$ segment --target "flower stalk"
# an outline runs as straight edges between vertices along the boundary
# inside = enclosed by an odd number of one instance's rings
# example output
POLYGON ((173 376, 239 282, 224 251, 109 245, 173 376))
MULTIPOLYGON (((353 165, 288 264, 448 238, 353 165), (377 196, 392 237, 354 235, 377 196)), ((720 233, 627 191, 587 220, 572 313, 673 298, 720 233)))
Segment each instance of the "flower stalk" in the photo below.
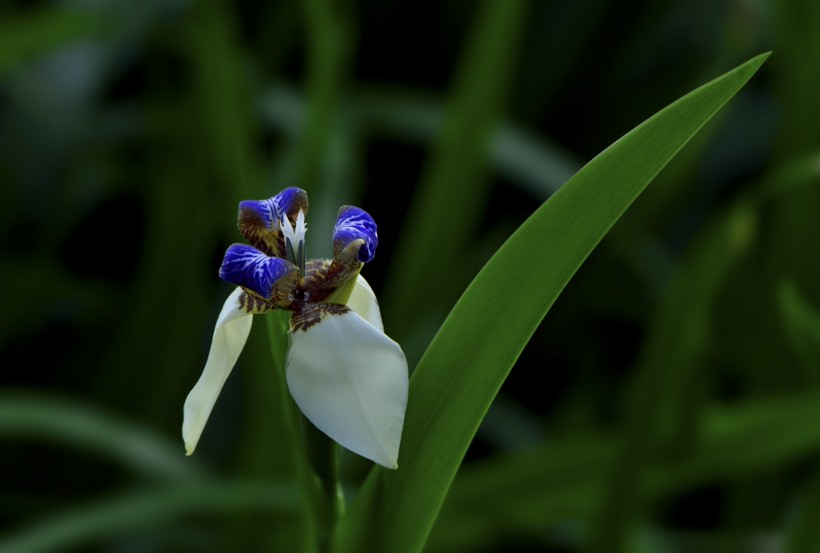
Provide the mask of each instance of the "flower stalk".
POLYGON ((346 504, 340 477, 340 450, 339 445, 315 427, 304 415, 302 421, 308 458, 312 468, 320 483, 324 505, 321 510, 325 514, 323 522, 329 533, 346 510, 346 504))
MULTIPOLYGON (((340 446, 315 427, 305 416, 301 414, 298 418, 301 424, 305 453, 315 478, 311 478, 305 466, 300 472, 303 481, 309 488, 319 493, 312 493, 313 512, 314 522, 319 529, 318 536, 320 551, 327 551, 334 526, 347 510, 340 475, 340 446)), ((288 319, 272 314, 266 317, 269 344, 275 370, 284 372, 286 364, 288 319)), ((291 424, 297 421, 294 403, 288 402, 291 424)))

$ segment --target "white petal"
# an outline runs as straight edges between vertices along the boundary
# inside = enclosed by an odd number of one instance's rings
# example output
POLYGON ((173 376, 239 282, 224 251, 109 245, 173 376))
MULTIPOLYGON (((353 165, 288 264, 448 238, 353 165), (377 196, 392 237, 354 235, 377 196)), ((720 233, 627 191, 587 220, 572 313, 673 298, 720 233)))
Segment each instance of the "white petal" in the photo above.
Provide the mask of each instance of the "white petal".
POLYGON ((341 314, 325 314, 321 320, 306 330, 298 329, 291 332, 291 343, 286 368, 287 381, 293 398, 307 418, 318 428, 346 448, 388 468, 396 468, 407 400, 408 384, 408 371, 406 359, 399 345, 352 310, 341 314))
POLYGON ((187 455, 191 455, 194 451, 213 407, 224 384, 245 344, 252 325, 252 317, 239 306, 239 299, 243 289, 237 288, 227 299, 217 321, 208 358, 202 374, 185 401, 182 433, 187 455))
POLYGON ((348 301, 347 305, 371 324, 383 332, 383 325, 377 300, 372 288, 362 276, 358 275, 354 288, 348 301))

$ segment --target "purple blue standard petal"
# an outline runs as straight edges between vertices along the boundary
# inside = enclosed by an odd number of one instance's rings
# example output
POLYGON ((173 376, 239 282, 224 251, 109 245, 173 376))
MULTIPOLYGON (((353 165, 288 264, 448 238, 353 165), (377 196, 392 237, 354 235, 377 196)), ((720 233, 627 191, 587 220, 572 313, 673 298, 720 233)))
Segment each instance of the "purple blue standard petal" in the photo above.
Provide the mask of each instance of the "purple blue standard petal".
POLYGON ((250 223, 269 229, 274 228, 274 221, 278 221, 276 214, 278 211, 274 202, 274 198, 263 200, 244 200, 239 203, 239 220, 241 225, 243 222, 250 223))
POLYGON ((333 250, 336 257, 349 244, 354 241, 360 239, 364 241, 358 253, 358 261, 366 263, 373 259, 378 243, 377 227, 375 221, 366 211, 354 206, 342 206, 338 213, 333 239, 333 250))
POLYGON ((297 269, 294 265, 283 259, 271 257, 251 246, 240 244, 233 244, 227 250, 219 274, 220 278, 228 282, 252 291, 261 296, 267 298, 271 297, 274 284, 281 278, 297 269))
POLYGON ((285 257, 286 252, 280 228, 283 217, 286 216, 294 224, 300 210, 306 214, 308 209, 307 193, 300 188, 290 187, 271 198, 263 200, 247 200, 240 202, 238 213, 238 227, 241 233, 253 246, 269 255, 279 257, 285 257))
POLYGON ((307 195, 305 191, 296 187, 291 187, 285 189, 275 196, 264 200, 245 200, 240 202, 239 209, 240 218, 245 217, 269 229, 273 229, 275 225, 280 224, 284 214, 295 221, 299 208, 307 213, 307 195))
POLYGON ((302 189, 297 187, 290 187, 283 190, 268 201, 272 203, 274 207, 277 222, 281 222, 282 219, 286 214, 292 225, 294 224, 301 209, 307 216, 308 206, 307 192, 302 189))

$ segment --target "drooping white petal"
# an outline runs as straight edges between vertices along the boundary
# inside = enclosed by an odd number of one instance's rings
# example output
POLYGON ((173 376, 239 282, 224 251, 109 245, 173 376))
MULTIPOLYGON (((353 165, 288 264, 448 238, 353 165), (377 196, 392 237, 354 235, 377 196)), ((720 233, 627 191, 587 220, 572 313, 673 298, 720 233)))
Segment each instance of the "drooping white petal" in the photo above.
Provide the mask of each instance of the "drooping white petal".
POLYGON ((202 374, 185 401, 182 433, 187 455, 191 455, 194 451, 213 407, 224 384, 244 346, 251 329, 252 317, 240 307, 239 300, 243 289, 237 288, 227 299, 217 320, 208 357, 202 374))
POLYGON ((375 294, 367 281, 359 274, 354 287, 347 304, 350 308, 379 330, 383 332, 384 329, 378 303, 375 294))
POLYGON ((286 366, 287 381, 292 396, 306 417, 318 428, 346 448, 388 468, 396 469, 408 393, 408 371, 406 359, 399 345, 374 326, 353 311, 345 308, 343 313, 323 313, 321 319, 305 329, 295 328, 291 333, 291 343, 286 366))

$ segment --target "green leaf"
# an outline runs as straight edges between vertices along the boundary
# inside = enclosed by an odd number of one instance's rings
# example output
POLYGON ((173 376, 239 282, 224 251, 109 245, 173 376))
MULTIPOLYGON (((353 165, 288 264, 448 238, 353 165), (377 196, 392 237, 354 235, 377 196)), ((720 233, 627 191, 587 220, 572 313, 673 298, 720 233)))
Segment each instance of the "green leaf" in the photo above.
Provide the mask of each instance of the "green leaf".
POLYGON ((800 500, 795 513, 791 518, 785 540, 784 553, 817 553, 820 549, 820 534, 817 530, 817 521, 820 514, 820 470, 816 469, 813 474, 802 487, 800 495, 800 500))
POLYGON ((11 17, 4 13, 4 20, 0 30, 0 75, 18 67, 32 58, 70 41, 99 36, 105 27, 105 21, 99 16, 75 10, 52 9, 48 10, 39 10, 23 16, 11 17))
POLYGON ((684 448, 691 432, 691 416, 697 406, 697 383, 702 382, 702 357, 712 335, 712 314, 716 297, 729 270, 748 246, 755 219, 754 211, 747 202, 739 202, 730 209, 711 220, 696 238, 681 260, 678 270, 653 315, 633 373, 630 393, 627 398, 626 419, 618 454, 609 472, 607 488, 595 522, 591 527, 590 551, 612 552, 626 550, 643 498, 637 485, 645 466, 656 450, 666 447, 675 451, 684 448))
MULTIPOLYGON (((633 393, 628 397, 630 418, 617 450, 611 440, 600 437, 591 438, 595 450, 580 440, 529 454, 547 472, 537 475, 526 468, 527 455, 507 460, 510 477, 504 477, 488 463, 482 471, 470 472, 467 486, 454 486, 455 502, 481 519, 488 511, 495 522, 480 520, 466 526, 483 529, 473 538, 462 535, 458 528, 467 524, 451 517, 438 526, 438 549, 471 549, 489 536, 524 527, 530 535, 558 516, 585 518, 594 506, 599 506, 598 529, 602 550, 610 550, 627 538, 637 516, 633 498, 649 499, 637 491, 650 492, 639 485, 655 456, 651 449, 661 448, 661 454, 676 456, 688 450, 700 429, 694 420, 694 385, 708 380, 701 357, 709 336, 713 335, 711 316, 715 298, 730 268, 750 248, 758 208, 761 204, 814 182, 816 160, 812 156, 776 171, 749 188, 747 193, 712 219, 692 241, 648 326, 649 331, 638 359, 633 393), (501 507, 502 514, 494 513, 487 500, 499 500, 509 493, 510 502, 501 507), (554 472, 547 457, 561 465, 554 472), (590 493, 592 486, 602 486, 602 492, 590 493), (482 484, 477 477, 483 473, 489 482, 482 484), (603 488, 604 475, 609 485, 603 488), (565 492, 566 484, 573 488, 565 492)), ((688 479, 697 484, 720 463, 719 452, 729 453, 737 448, 744 448, 743 460, 766 456, 766 450, 754 450, 762 442, 753 440, 743 443, 744 436, 751 439, 752 433, 735 436, 730 433, 705 448, 698 460, 688 460, 679 478, 671 480, 677 488, 688 479), (728 448, 719 449, 724 441, 731 444, 728 448)), ((785 425, 772 430, 779 436, 793 436, 798 442, 803 438, 785 425)), ((766 410, 767 417, 777 411, 766 410)))
POLYGON ((820 357, 820 313, 808 302, 794 283, 790 280, 785 279, 778 283, 777 292, 777 300, 784 331, 795 353, 799 358, 806 373, 806 382, 814 384, 820 383, 820 368, 817 362, 820 357))
POLYGON ((583 522, 588 519, 599 499, 607 469, 616 452, 614 439, 605 435, 586 435, 471 464, 458 474, 426 548, 432 552, 457 551, 473 551, 510 536, 532 537, 543 533, 546 528, 561 521, 583 522))
POLYGON ((385 288, 384 305, 385 324, 393 336, 402 339, 412 333, 411 322, 434 316, 438 324, 439 313, 446 313, 455 298, 456 271, 441 271, 436 287, 428 285, 428 268, 445 260, 459 260, 468 237, 478 225, 489 195, 487 161, 492 135, 500 121, 505 97, 511 80, 516 48, 527 10, 527 2, 496 2, 491 0, 483 2, 477 12, 448 103, 442 131, 435 144, 408 212, 404 230, 399 239, 385 288), (401 315, 412 309, 416 316, 412 318, 401 315), (417 301, 422 294, 426 297, 424 302, 417 301))
MULTIPOLYGON (((430 541, 429 551, 474 551, 495 540, 513 535, 531 537, 543 536, 545 528, 569 520, 583 525, 591 519, 603 493, 607 469, 616 453, 616 443, 612 436, 588 435, 477 463, 459 473, 430 541)), ((704 409, 698 421, 702 431, 698 440, 678 456, 659 458, 641 476, 641 487, 649 500, 656 501, 699 487, 753 475, 810 458, 820 445, 820 427, 804 423, 820 416, 820 396, 816 390, 781 397, 747 401, 730 407, 712 407, 704 409)), ((816 492, 807 490, 806 501, 817 502, 810 495, 816 492)), ((815 529, 817 524, 811 524, 806 530, 815 529)))
MULTIPOLYGON (((570 178, 580 167, 580 163, 557 145, 530 132, 518 125, 506 121, 500 123, 491 135, 488 154, 493 167, 503 176, 538 198, 546 199, 570 178)), ((358 123, 408 141, 426 144, 442 129, 445 117, 445 109, 435 97, 428 97, 418 92, 395 91, 378 89, 353 96, 346 109, 353 114, 358 123)), ((276 114, 283 124, 287 117, 291 116, 285 105, 287 99, 281 96, 276 114)))
MULTIPOLYGON (((537 198, 546 199, 570 178, 580 167, 580 162, 570 153, 551 141, 529 131, 524 127, 508 121, 502 121, 491 135, 488 154, 493 167, 500 174, 537 198)), ((411 91, 376 88, 350 94, 340 110, 351 120, 349 124, 357 132, 361 126, 371 132, 426 146, 441 132, 445 117, 444 107, 438 98, 418 91, 411 91)), ((260 103, 263 118, 293 139, 305 123, 303 99, 295 92, 278 83, 265 92, 260 103)))
POLYGON ((98 501, 90 505, 75 508, 48 517, 21 530, 0 539, 0 550, 30 553, 63 550, 117 536, 143 528, 155 526, 191 515, 227 514, 235 512, 252 513, 267 512, 282 517, 298 510, 302 502, 298 491, 293 485, 252 481, 216 483, 203 482, 131 492, 98 501))
POLYGON ((783 0, 772 5, 773 9, 772 18, 778 38, 778 63, 772 67, 774 79, 773 87, 780 100, 778 104, 781 108, 778 147, 779 153, 785 157, 812 152, 820 145, 820 127, 816 123, 820 114, 815 92, 820 73, 820 35, 816 29, 820 21, 820 3, 803 0, 783 0))
MULTIPOLYGON (((210 142, 210 154, 209 165, 216 171, 220 181, 231 184, 220 188, 218 199, 223 205, 236 205, 239 200, 258 197, 260 183, 264 183, 262 166, 254 147, 258 129, 248 106, 252 104, 249 84, 232 14, 225 1, 195 3, 187 23, 187 37, 189 41, 189 61, 194 71, 196 88, 206 140, 210 142)), ((224 227, 233 231, 232 221, 230 226, 224 227)))
POLYGON ((184 457, 181 442, 171 443, 146 429, 114 418, 103 411, 60 399, 20 393, 6 392, 0 395, 0 437, 7 438, 44 440, 91 451, 114 459, 140 473, 157 478, 179 480, 192 478, 200 473, 196 462, 184 457))
POLYGON ((413 375, 398 470, 394 472, 374 468, 346 520, 339 526, 336 542, 340 550, 414 552, 422 549, 459 465, 483 417, 518 356, 556 298, 587 256, 643 189, 696 132, 746 83, 769 55, 764 53, 682 98, 637 127, 590 162, 530 217, 496 253, 462 296, 423 357, 413 375))

